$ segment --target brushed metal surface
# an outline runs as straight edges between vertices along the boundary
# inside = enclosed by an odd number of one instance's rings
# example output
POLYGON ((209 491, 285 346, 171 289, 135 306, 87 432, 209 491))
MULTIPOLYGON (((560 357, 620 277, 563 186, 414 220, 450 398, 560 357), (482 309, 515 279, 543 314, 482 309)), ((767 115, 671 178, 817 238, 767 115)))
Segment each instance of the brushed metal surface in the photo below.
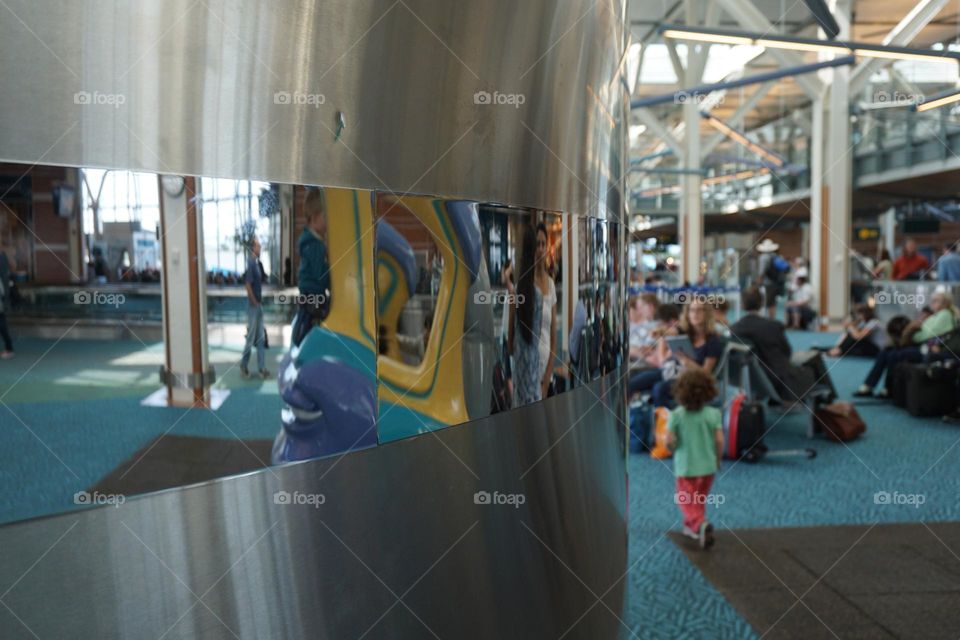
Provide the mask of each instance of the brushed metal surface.
MULTIPOLYGON (((429 194, 617 219, 624 215, 621 194, 626 107, 621 74, 625 40, 623 0, 497 0, 451 3, 444 0, 345 0, 256 3, 224 0, 6 1, 0 7, 0 161, 111 168, 429 194), (476 92, 523 97, 523 104, 476 104, 476 92)), ((615 374, 559 396, 492 417, 332 459, 310 461, 127 500, 121 507, 104 507, 0 527, 0 635, 4 638, 351 638, 613 638, 620 632, 627 553, 624 394, 615 374), (524 495, 522 505, 475 503, 477 491, 524 495), (275 503, 277 492, 326 497, 322 505, 275 503)))
POLYGON ((0 9, 0 159, 14 162, 110 168, 420 193, 596 215, 609 199, 618 216, 623 94, 619 70, 624 46, 624 0, 491 0, 450 3, 446 0, 302 0, 258 3, 233 0, 139 2, 135 0, 7 0, 0 9), (476 93, 487 92, 493 104, 475 104, 476 93), (346 127, 336 136, 340 114, 346 127))
POLYGON ((108 506, 0 527, 0 634, 5 638, 429 638, 614 638, 619 633, 627 550, 624 429, 616 417, 623 408, 623 388, 608 377, 545 401, 493 417, 333 459, 315 460, 132 499, 117 507, 108 506), (276 504, 278 491, 324 494, 324 504, 276 504), (476 504, 475 492, 523 495, 523 504, 476 504))

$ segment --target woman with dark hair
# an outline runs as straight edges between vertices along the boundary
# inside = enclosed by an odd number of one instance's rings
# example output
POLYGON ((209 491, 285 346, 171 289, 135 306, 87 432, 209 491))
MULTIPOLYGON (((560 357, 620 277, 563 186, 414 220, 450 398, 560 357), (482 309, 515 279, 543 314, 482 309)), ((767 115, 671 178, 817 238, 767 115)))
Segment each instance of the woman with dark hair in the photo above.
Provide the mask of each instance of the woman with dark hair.
POLYGON ((555 280, 550 274, 548 260, 549 239, 546 225, 540 222, 536 228, 536 243, 534 276, 536 290, 540 294, 541 318, 538 348, 541 379, 541 398, 546 398, 553 373, 553 364, 555 359, 557 322, 556 309, 557 298, 555 280))
POLYGON ((880 254, 878 262, 873 271, 874 278, 881 280, 887 280, 891 279, 893 265, 889 251, 887 249, 883 249, 880 254))
POLYGON ((873 358, 886 347, 887 339, 879 321, 875 316, 873 309, 863 303, 855 306, 852 318, 848 319, 844 325, 844 333, 835 346, 828 351, 828 355, 835 357, 847 355, 873 358))
POLYGON ((521 406, 541 400, 543 396, 541 383, 542 379, 539 344, 541 330, 543 305, 540 292, 536 285, 536 260, 538 252, 536 245, 536 235, 531 229, 525 229, 521 239, 520 269, 517 273, 516 295, 510 309, 508 348, 514 359, 513 381, 514 385, 514 406, 521 406))

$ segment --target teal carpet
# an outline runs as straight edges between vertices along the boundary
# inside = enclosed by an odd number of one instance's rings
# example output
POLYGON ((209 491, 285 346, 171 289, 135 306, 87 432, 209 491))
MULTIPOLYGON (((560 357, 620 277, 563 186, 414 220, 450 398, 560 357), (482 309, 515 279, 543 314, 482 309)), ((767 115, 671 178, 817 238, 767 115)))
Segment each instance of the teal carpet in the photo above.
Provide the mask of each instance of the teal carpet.
MULTIPOLYGON (((215 386, 230 389, 230 395, 218 411, 141 407, 139 401, 160 387, 155 359, 162 356, 162 346, 131 341, 50 340, 28 339, 16 341, 17 358, 0 362, 0 506, 0 524, 76 508, 73 494, 90 487, 161 434, 234 439, 273 439, 280 428, 280 405, 275 379, 243 381, 233 363, 239 359, 239 349, 213 347, 219 379, 215 386)), ((268 366, 275 372, 279 349, 268 350, 268 366)))
MULTIPOLYGON (((817 438, 809 441, 804 435, 810 415, 806 411, 788 414, 773 427, 765 440, 771 449, 816 448, 817 459, 768 459, 755 464, 724 462, 713 489, 725 499, 722 505, 708 507, 708 516, 718 529, 960 520, 960 444, 960 426, 944 424, 939 418, 913 418, 903 410, 871 399, 855 403, 869 430, 864 437, 845 446, 817 438), (876 503, 875 493, 884 492, 924 496, 921 506, 876 503)), ((673 501, 673 477, 670 465, 643 455, 630 455, 630 572, 627 578, 628 601, 625 621, 637 638, 756 638, 752 629, 663 534, 680 528, 679 512, 673 501)), ((867 373, 870 362, 861 358, 828 359, 827 367, 842 399, 848 399, 867 373)), ((790 338, 795 348, 832 344, 836 334, 791 333, 790 338)), ((781 416, 768 412, 768 428, 781 416)), ((708 553, 724 553, 720 545, 708 553)))
MULTIPOLYGON (((220 411, 142 408, 138 402, 156 388, 156 346, 117 342, 73 341, 62 343, 46 356, 54 341, 18 341, 18 358, 0 363, 0 492, 0 524, 74 508, 73 493, 93 485, 153 439, 164 433, 219 438, 273 438, 279 427, 279 402, 274 381, 243 382, 229 363, 240 354, 220 348, 219 384, 232 392, 220 411)), ((846 446, 804 437, 809 413, 768 414, 768 426, 779 420, 766 439, 771 449, 814 447, 820 452, 816 459, 770 459, 754 464, 725 462, 714 488, 725 502, 708 513, 719 529, 960 520, 960 428, 934 419, 914 419, 901 410, 872 400, 857 403, 868 428, 866 436, 846 446), (923 495, 922 506, 878 504, 873 497, 878 491, 923 495)), ((630 455, 630 543, 625 622, 639 638, 753 638, 754 632, 664 534, 680 527, 674 499, 671 463, 630 455)), ((827 361, 841 397, 848 398, 864 376, 870 363, 859 358, 827 361)), ((791 340, 797 348, 832 343, 835 335, 792 333, 791 340)), ((273 370, 280 350, 269 351, 273 370)), ((710 553, 724 553, 719 546, 710 553)))

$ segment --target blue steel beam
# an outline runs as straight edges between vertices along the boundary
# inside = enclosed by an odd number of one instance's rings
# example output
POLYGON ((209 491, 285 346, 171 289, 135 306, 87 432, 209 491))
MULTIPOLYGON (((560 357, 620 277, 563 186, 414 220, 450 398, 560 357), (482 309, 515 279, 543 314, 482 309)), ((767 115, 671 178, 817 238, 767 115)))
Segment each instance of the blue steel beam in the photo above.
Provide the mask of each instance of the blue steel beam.
POLYGON ((730 89, 757 84, 789 77, 817 72, 822 69, 850 65, 855 62, 855 57, 851 55, 817 63, 802 65, 754 75, 734 80, 696 86, 688 89, 682 89, 672 93, 631 100, 631 109, 646 107, 669 103, 682 104, 701 95, 707 95, 714 91, 730 89))
POLYGON ((840 28, 836 20, 824 0, 803 0, 813 16, 830 39, 836 38, 839 34, 840 28))

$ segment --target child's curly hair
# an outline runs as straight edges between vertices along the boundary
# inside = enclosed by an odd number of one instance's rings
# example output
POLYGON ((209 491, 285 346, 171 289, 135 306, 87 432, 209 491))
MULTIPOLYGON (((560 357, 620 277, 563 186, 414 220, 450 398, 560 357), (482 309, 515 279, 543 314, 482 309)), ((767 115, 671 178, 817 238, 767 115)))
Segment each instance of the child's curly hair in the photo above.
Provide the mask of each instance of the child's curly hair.
POLYGON ((689 368, 680 375, 673 387, 673 396, 683 407, 690 411, 698 411, 718 394, 714 378, 711 374, 699 368, 689 368))

